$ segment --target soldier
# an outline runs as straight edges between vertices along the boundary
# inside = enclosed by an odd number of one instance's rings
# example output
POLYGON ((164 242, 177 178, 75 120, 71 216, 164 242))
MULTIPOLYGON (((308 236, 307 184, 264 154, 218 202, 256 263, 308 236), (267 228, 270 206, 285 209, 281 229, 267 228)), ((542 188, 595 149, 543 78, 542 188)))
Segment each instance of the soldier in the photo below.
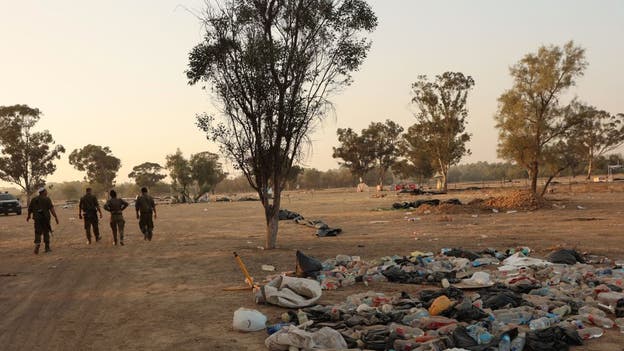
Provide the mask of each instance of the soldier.
POLYGON ((157 218, 156 207, 153 199, 148 193, 147 188, 143 187, 141 190, 141 195, 137 197, 135 204, 136 213, 140 228, 144 236, 144 240, 152 241, 153 227, 155 226, 153 224, 152 213, 154 218, 157 218))
POLYGON ((113 236, 113 244, 117 246, 118 240, 117 234, 119 231, 119 243, 122 247, 124 244, 124 231, 125 221, 123 217, 123 212, 129 205, 125 200, 117 198, 116 190, 112 190, 109 192, 110 198, 104 206, 104 209, 111 213, 110 221, 110 225, 112 230, 113 236))
POLYGON ((27 223, 32 216, 34 220, 35 238, 34 242, 35 244, 34 253, 38 255, 41 241, 41 237, 43 234, 46 253, 51 251, 50 244, 50 239, 51 227, 50 223, 51 215, 54 216, 57 226, 59 222, 51 199, 47 196, 47 192, 45 188, 42 188, 38 190, 40 195, 32 199, 29 205, 28 210, 27 223))
POLYGON ((99 218, 102 219, 102 214, 98 200, 92 193, 92 189, 87 187, 86 194, 80 199, 79 206, 79 219, 83 219, 84 215, 84 226, 86 234, 88 244, 91 245, 91 228, 92 226, 96 241, 96 242, 101 240, 101 236, 99 231, 98 222, 98 218, 97 214, 99 213, 99 218))

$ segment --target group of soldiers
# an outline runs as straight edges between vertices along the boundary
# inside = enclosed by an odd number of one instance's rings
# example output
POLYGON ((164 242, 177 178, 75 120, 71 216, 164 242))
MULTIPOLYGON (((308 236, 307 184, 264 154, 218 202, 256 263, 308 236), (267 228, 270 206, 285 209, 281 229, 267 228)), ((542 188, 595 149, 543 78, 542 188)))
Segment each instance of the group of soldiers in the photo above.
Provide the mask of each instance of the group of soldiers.
MULTIPOLYGON (((34 220, 35 242, 34 254, 39 254, 42 236, 45 246, 45 252, 50 252, 51 219, 53 216, 57 225, 59 221, 54 206, 45 188, 40 188, 37 196, 31 200, 28 209, 27 221, 34 220)), ((88 245, 92 244, 92 230, 96 243, 102 239, 99 229, 99 220, 103 217, 99 202, 96 196, 92 194, 92 188, 87 188, 86 193, 80 200, 78 208, 78 217, 83 220, 88 245)), ((152 240, 154 226, 153 219, 157 217, 155 201, 148 193, 148 188, 142 187, 140 195, 136 197, 135 205, 136 215, 139 220, 139 227, 144 236, 144 240, 148 241, 152 240)), ((124 245, 124 233, 125 221, 122 212, 130 205, 125 200, 118 198, 115 190, 110 190, 109 197, 103 208, 110 213, 110 222, 113 238, 113 245, 124 245)))

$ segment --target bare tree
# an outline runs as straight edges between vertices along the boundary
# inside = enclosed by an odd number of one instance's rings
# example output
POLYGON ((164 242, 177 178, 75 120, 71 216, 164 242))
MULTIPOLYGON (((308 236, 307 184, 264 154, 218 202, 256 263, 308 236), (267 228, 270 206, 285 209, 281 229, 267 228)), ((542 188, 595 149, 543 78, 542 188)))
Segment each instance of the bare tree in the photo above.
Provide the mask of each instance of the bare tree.
POLYGON ((250 184, 258 193, 264 208, 266 223, 266 248, 275 248, 278 229, 278 217, 281 193, 294 162, 302 157, 302 148, 316 124, 327 114, 331 106, 328 96, 351 83, 351 73, 359 68, 367 54, 371 43, 360 34, 374 30, 378 20, 365 0, 298 0, 288 1, 266 0, 223 0, 208 9, 202 18, 206 31, 204 40, 190 52, 187 76, 191 85, 204 82, 211 87, 221 110, 219 122, 214 116, 198 115, 198 125, 210 139, 219 143, 222 151, 246 177, 250 184))

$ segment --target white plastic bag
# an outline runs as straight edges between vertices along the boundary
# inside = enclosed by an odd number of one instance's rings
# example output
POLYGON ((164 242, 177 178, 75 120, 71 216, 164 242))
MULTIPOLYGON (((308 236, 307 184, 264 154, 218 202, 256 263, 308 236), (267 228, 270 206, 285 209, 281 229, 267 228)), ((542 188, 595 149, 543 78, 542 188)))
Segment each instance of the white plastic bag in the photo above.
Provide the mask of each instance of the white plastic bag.
POLYGON ((266 327, 267 317, 260 312, 256 310, 248 309, 242 307, 235 311, 233 319, 233 329, 241 331, 250 332, 262 330, 266 327))

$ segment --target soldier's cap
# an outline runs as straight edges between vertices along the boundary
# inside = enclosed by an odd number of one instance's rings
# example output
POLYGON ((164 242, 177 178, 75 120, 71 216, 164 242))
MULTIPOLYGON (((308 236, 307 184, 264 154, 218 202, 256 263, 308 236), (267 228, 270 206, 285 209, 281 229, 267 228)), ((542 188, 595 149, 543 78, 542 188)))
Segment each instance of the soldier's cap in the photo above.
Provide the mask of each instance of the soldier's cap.
POLYGON ((46 189, 45 187, 41 187, 40 189, 39 187, 38 193, 41 193, 47 190, 46 189))

